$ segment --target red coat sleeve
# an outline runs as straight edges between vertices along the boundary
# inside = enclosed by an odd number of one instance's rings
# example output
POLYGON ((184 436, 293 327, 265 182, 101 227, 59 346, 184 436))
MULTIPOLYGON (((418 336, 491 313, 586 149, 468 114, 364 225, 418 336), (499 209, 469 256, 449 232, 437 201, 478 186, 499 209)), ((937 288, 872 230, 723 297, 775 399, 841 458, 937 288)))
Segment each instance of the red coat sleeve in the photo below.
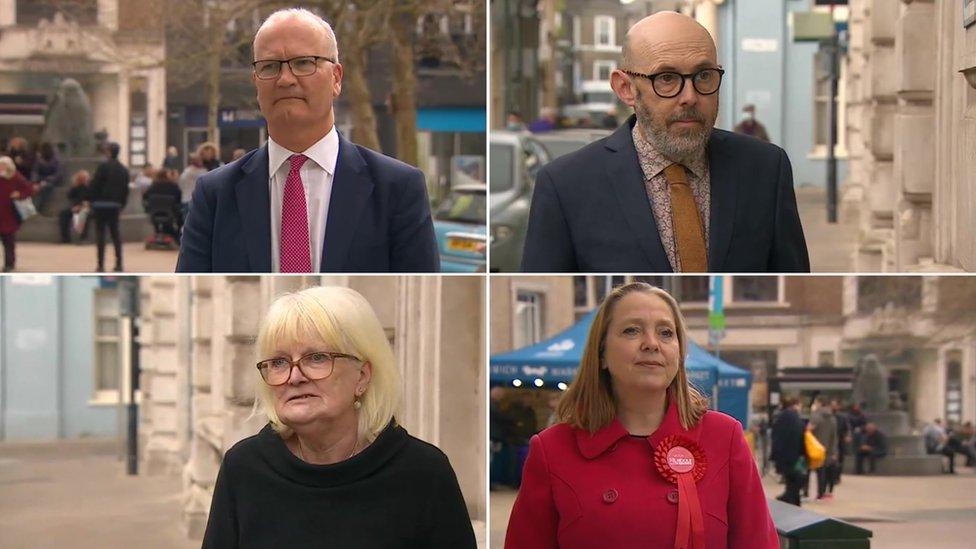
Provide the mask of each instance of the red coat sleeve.
POLYGON ((524 466, 521 486, 510 516, 504 547, 508 549, 558 549, 557 535, 558 525, 558 517, 552 492, 551 480, 545 448, 539 435, 534 435, 530 441, 530 449, 524 466))
POLYGON ((777 532, 771 517, 756 463, 746 441, 740 424, 736 422, 733 431, 730 446, 730 489, 727 512, 728 520, 728 549, 779 549, 780 545, 777 532))
POLYGON ((21 175, 15 172, 13 180, 15 181, 16 190, 20 193, 20 199, 27 198, 33 196, 35 193, 34 186, 21 175))

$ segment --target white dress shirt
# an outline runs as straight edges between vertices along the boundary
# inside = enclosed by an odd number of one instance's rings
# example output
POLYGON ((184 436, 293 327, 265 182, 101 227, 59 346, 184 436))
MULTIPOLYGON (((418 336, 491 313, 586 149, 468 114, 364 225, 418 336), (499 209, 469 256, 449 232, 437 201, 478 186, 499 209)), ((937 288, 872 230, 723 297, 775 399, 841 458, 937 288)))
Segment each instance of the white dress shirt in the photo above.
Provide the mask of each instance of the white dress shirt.
POLYGON ((338 135, 334 126, 329 133, 306 150, 299 153, 292 152, 278 144, 272 139, 268 139, 269 165, 269 183, 270 199, 272 272, 280 272, 280 243, 283 195, 285 185, 290 168, 289 158, 295 154, 302 154, 309 158, 299 170, 305 192, 309 229, 310 253, 312 272, 320 273, 327 218, 339 146, 338 135))

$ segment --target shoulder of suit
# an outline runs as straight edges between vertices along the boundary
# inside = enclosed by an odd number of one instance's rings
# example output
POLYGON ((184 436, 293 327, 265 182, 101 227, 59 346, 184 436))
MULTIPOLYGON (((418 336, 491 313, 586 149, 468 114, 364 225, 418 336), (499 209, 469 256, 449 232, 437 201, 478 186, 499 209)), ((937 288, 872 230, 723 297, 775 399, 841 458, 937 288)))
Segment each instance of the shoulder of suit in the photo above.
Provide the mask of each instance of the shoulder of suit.
POLYGON ((785 154, 785 151, 779 146, 751 136, 746 135, 715 128, 713 131, 713 139, 708 146, 714 146, 734 149, 736 154, 741 155, 776 155, 785 154))
POLYGON ((557 184, 562 181, 576 180, 571 176, 588 172, 603 165, 598 163, 600 158, 609 158, 613 152, 606 148, 606 142, 612 136, 607 136, 587 144, 577 150, 557 158, 542 166, 541 170, 549 173, 570 174, 570 177, 562 177, 552 179, 557 184))

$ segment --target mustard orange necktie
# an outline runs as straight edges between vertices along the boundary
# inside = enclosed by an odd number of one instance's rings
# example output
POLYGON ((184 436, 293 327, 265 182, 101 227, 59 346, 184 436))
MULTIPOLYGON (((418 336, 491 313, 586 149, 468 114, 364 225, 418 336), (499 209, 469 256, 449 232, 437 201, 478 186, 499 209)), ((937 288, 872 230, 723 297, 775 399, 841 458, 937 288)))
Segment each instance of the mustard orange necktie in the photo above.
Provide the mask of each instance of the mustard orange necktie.
POLYGON ((680 259, 680 272, 707 272, 707 255, 702 221, 690 187, 687 181, 685 170, 681 164, 672 164, 663 170, 669 186, 672 210, 673 227, 677 254, 680 259))

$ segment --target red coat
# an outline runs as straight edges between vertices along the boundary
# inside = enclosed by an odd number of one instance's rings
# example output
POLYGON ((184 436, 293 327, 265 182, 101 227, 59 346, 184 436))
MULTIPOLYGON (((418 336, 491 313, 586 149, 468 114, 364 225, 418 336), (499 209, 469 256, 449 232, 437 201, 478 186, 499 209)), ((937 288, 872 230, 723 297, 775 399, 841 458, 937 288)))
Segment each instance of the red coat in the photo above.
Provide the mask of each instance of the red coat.
POLYGON ((660 427, 649 437, 630 436, 618 420, 593 435, 565 424, 556 425, 532 437, 519 493, 512 511, 505 541, 505 549, 673 548, 677 521, 677 486, 667 481, 659 474, 652 461, 654 448, 668 435, 679 434, 696 442, 704 451, 708 465, 705 475, 697 484, 704 520, 707 549, 779 549, 778 535, 771 518, 758 471, 738 421, 722 413, 709 411, 691 431, 685 431, 679 423, 676 406, 671 404, 660 427))
POLYGON ((16 232, 20 227, 20 222, 16 216, 14 210, 13 200, 10 195, 15 191, 19 191, 21 198, 32 196, 34 192, 33 186, 29 184, 25 178, 16 171, 11 179, 0 177, 0 234, 10 234, 16 232))

